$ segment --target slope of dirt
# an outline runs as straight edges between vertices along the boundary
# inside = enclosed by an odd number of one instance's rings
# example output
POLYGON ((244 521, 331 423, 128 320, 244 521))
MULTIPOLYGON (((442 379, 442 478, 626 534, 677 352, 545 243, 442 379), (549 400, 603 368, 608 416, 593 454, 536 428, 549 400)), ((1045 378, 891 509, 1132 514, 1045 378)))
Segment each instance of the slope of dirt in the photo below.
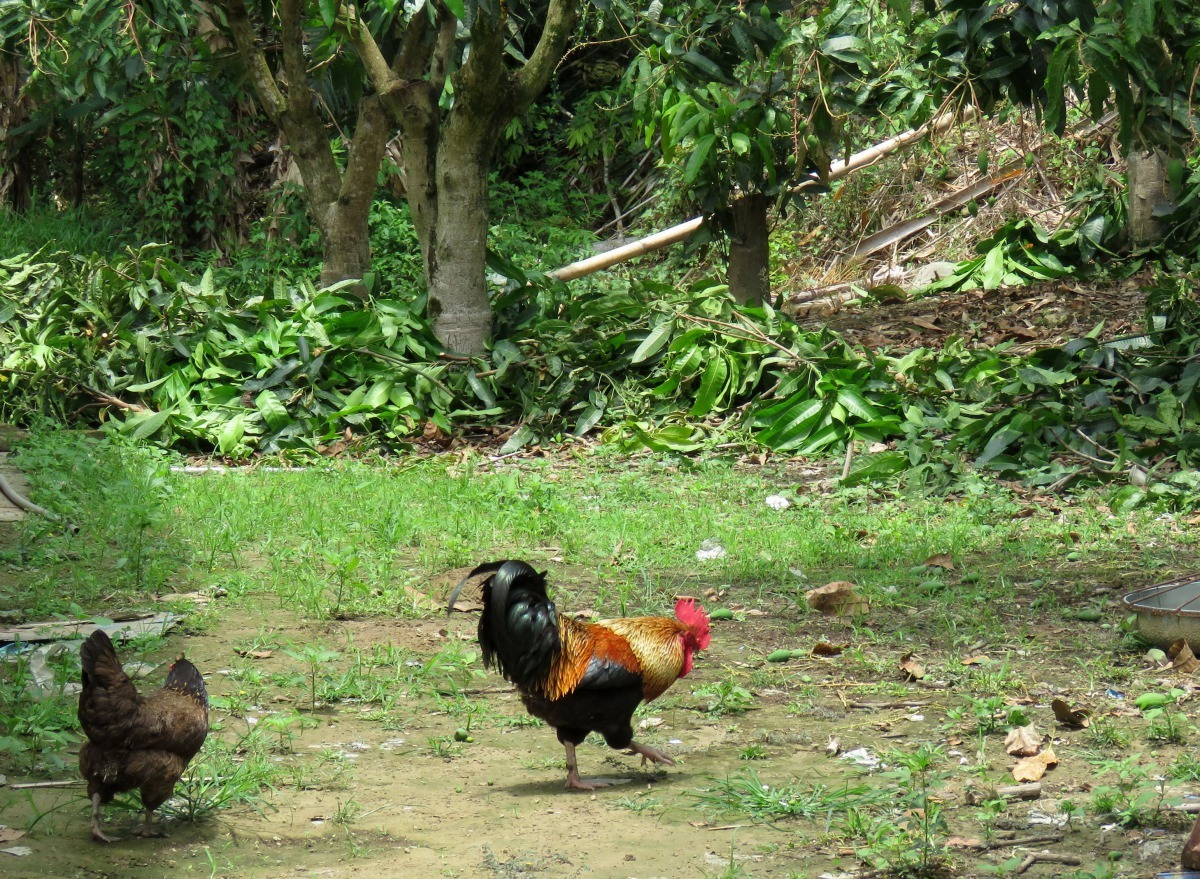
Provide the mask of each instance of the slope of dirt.
POLYGON ((1095 285, 1072 279, 1020 287, 940 293, 907 301, 861 304, 816 303, 796 319, 807 329, 826 327, 842 334, 850 343, 898 354, 919 347, 939 348, 949 337, 958 337, 969 346, 992 346, 1009 342, 1014 353, 1058 345, 1082 337, 1101 324, 1101 339, 1109 339, 1141 332, 1146 296, 1133 279, 1120 284, 1095 285))

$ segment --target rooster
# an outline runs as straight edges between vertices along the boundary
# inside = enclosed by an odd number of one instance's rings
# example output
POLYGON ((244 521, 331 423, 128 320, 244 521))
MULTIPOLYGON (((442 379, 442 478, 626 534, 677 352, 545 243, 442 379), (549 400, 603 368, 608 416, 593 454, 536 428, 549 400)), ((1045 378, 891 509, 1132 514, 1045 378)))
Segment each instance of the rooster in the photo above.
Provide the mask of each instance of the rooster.
POLYGON ((142 697, 122 668, 110 637, 102 630, 97 630, 81 645, 82 681, 78 717, 88 740, 83 745, 78 759, 92 805, 91 838, 105 844, 116 840, 103 832, 100 805, 111 801, 116 793, 139 788, 146 817, 139 836, 165 836, 153 826, 153 811, 171 796, 186 767, 205 741, 208 731, 208 699, 204 679, 193 664, 181 656, 171 665, 164 687, 142 697))
POLYGON ((591 730, 601 733, 610 747, 640 755, 646 761, 673 766, 675 762, 663 752, 633 741, 632 716, 640 702, 654 700, 693 668, 693 656, 710 645, 709 619, 702 607, 690 598, 679 599, 675 607, 676 618, 658 617, 625 618, 588 623, 560 614, 547 594, 545 576, 524 562, 509 560, 479 565, 455 589, 449 598, 449 611, 466 582, 477 576, 488 575, 482 586, 482 614, 477 631, 486 668, 495 668, 516 687, 527 710, 554 728, 566 751, 567 789, 592 790, 608 783, 580 779, 575 750, 591 730))

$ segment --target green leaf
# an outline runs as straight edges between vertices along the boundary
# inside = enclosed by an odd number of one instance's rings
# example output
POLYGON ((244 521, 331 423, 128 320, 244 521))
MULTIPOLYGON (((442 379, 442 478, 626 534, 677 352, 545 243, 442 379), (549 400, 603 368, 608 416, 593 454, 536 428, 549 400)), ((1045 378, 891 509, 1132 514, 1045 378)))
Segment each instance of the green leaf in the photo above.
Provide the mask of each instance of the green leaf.
POLYGON ((681 59, 703 73, 708 77, 719 82, 728 82, 728 77, 720 66, 707 57, 693 50, 689 50, 680 55, 681 59))
POLYGON ((856 388, 844 387, 838 391, 837 400, 848 412, 865 421, 877 421, 882 417, 877 409, 863 397, 856 388))
POLYGON ((156 387, 167 381, 171 376, 165 375, 155 380, 138 384, 130 385, 125 389, 128 391, 138 393, 146 391, 156 387))
POLYGON ((327 29, 333 29, 336 21, 336 16, 338 5, 338 0, 319 0, 319 14, 327 29))
POLYGON ((716 139, 716 134, 706 134, 697 139, 683 170, 683 181, 687 184, 692 184, 700 172, 716 139))
POLYGON ((270 430, 277 431, 290 422, 291 418, 286 408, 273 391, 263 390, 255 399, 255 404, 258 410, 262 414, 264 421, 270 430))
POLYGON ((232 454, 242 441, 244 434, 244 416, 238 415, 226 422, 218 434, 218 448, 221 453, 227 455, 232 454))
POLYGON ((139 420, 127 422, 127 424, 137 423, 137 427, 133 430, 131 437, 136 440, 145 439, 157 432, 168 420, 174 411, 173 407, 154 413, 143 418, 139 416, 139 420))
POLYGON ((634 364, 639 363, 655 355, 669 339, 674 323, 668 319, 659 323, 651 330, 632 355, 630 362, 634 364))
POLYGON ((992 435, 981 454, 974 462, 974 466, 983 467, 1006 450, 1009 445, 1020 436, 1020 432, 1009 426, 1005 426, 992 435))
POLYGON ((1003 244, 992 248, 986 255, 980 270, 980 282, 986 291, 998 288, 1003 281, 1005 274, 1005 256, 1003 244))
POLYGON ((468 384, 473 392, 484 404, 488 409, 496 406, 496 397, 483 381, 476 375, 473 369, 469 367, 466 373, 468 384))
POLYGON ((500 448, 499 454, 507 454, 518 451, 531 442, 537 439, 535 432, 527 425, 521 425, 510 437, 506 443, 500 448))
POLYGON ((601 407, 596 405, 589 405, 580 416, 576 423, 573 433, 576 436, 582 436, 590 430, 599 422, 603 415, 605 410, 601 407))
POLYGON ((703 374, 696 398, 690 410, 690 414, 694 417, 702 417, 710 412, 725 389, 729 371, 729 366, 723 354, 714 351, 710 353, 710 358, 703 374))

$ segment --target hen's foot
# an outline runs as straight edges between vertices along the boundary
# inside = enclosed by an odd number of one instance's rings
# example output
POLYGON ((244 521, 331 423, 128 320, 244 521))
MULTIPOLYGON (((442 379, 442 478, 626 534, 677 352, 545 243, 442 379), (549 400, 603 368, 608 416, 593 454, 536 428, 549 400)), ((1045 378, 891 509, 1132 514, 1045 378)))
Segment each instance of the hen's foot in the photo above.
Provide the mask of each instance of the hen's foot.
POLYGON ((136 832, 137 836, 145 838, 168 838, 168 833, 161 829, 156 827, 144 827, 136 832))
POLYGON ((112 837, 107 835, 97 826, 93 825, 91 832, 91 836, 94 841, 98 843, 107 844, 113 843, 119 841, 120 837, 112 837))

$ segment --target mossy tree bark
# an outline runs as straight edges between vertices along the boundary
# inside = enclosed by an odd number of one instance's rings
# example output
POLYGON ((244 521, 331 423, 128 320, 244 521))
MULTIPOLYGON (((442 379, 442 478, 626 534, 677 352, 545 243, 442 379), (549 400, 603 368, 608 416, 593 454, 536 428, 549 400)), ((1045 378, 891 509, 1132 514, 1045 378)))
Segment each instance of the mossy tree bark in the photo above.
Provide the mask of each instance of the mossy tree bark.
POLYGON ((513 69, 506 64, 505 43, 507 24, 503 3, 497 19, 478 9, 470 32, 470 52, 462 66, 450 76, 455 101, 447 109, 440 104, 448 72, 456 57, 456 19, 439 1, 432 34, 424 17, 416 15, 408 24, 394 59, 389 63, 353 7, 345 6, 348 39, 353 43, 382 102, 400 126, 408 199, 421 250, 435 332, 448 349, 466 354, 481 354, 491 336, 492 312, 485 283, 486 236, 488 227, 487 190, 493 147, 504 125, 526 109, 545 87, 564 52, 578 14, 578 0, 551 0, 539 42, 524 64, 513 69))
POLYGON ((1138 247, 1151 246, 1162 238, 1162 226, 1158 212, 1171 202, 1170 188, 1167 176, 1165 156, 1157 150, 1142 151, 1134 150, 1127 155, 1128 191, 1128 225, 1131 242, 1138 247))
MULTIPOLYGON (((359 103, 355 128, 348 141, 345 168, 340 170, 309 82, 305 49, 305 4, 300 0, 282 0, 273 6, 278 17, 278 49, 282 60, 278 70, 272 70, 243 0, 220 0, 241 58, 257 96, 266 113, 284 133, 291 154, 300 171, 308 214, 321 233, 323 259, 320 280, 324 286, 346 279, 362 279, 370 267, 368 219, 379 168, 389 136, 389 115, 376 95, 366 95, 359 103)), ((354 288, 360 296, 365 296, 364 286, 354 288)))
POLYGON ((765 195, 754 193, 739 197, 731 205, 733 228, 730 240, 727 281, 731 294, 739 304, 760 305, 770 297, 769 272, 769 231, 768 212, 771 200, 765 195))

